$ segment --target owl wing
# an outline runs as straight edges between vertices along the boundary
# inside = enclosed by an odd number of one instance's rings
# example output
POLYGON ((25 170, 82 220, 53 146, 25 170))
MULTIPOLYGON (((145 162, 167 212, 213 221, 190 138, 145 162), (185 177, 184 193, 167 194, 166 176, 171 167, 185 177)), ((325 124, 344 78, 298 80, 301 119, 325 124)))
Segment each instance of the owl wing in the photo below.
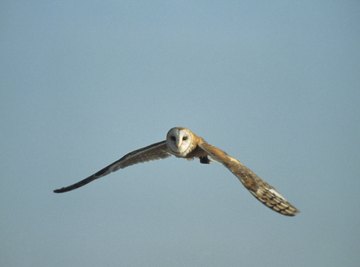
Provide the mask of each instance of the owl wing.
POLYGON ((139 149, 131 152, 127 154, 118 160, 109 165, 90 176, 72 185, 64 187, 54 190, 55 193, 61 193, 70 191, 76 189, 89 183, 97 179, 107 175, 119 169, 125 168, 132 165, 153 160, 163 159, 168 157, 172 155, 168 152, 167 144, 166 146, 166 141, 162 141, 139 149))
POLYGON ((225 152, 218 148, 209 144, 205 142, 200 143, 199 147, 209 154, 210 157, 217 161, 221 163, 231 171, 251 193, 254 196, 263 204, 277 212, 287 216, 293 216, 300 211, 291 204, 273 187, 264 181, 259 177, 252 171, 236 159, 230 156, 225 152))

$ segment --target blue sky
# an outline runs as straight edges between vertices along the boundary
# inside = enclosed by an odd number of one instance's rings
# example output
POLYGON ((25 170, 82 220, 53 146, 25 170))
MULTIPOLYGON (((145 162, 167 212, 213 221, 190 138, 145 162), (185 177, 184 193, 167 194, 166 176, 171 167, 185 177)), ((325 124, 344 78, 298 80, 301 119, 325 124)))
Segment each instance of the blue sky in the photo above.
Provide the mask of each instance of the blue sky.
POLYGON ((360 241, 359 189, 360 83, 360 5, 357 1, 65 1, 2 1, 0 5, 0 164, 2 172, 0 182, 0 266, 265 266, 358 266, 360 241), (218 164, 204 165, 174 158, 139 165, 119 171, 73 192, 59 195, 52 193, 53 189, 78 181, 133 150, 164 139, 169 128, 180 125, 188 127, 211 143, 221 148, 244 163, 272 185, 302 211, 297 217, 289 218, 276 214, 256 201, 231 173, 218 164))

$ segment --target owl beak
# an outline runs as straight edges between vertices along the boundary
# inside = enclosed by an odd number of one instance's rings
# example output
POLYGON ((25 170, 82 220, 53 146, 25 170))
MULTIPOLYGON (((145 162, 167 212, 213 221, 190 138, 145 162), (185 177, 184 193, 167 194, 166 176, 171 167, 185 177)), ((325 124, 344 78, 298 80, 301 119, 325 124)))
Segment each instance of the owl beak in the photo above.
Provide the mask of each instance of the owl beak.
POLYGON ((179 148, 181 146, 182 140, 180 138, 176 140, 176 146, 179 148))

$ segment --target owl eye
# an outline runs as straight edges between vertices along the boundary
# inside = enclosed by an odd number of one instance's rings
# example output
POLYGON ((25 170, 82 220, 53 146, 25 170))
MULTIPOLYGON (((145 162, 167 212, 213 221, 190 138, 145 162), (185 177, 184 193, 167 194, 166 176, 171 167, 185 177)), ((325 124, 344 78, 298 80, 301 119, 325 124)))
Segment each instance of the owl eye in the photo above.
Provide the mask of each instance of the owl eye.
POLYGON ((183 138, 183 141, 186 141, 188 138, 188 136, 183 136, 182 140, 183 138))
POLYGON ((172 135, 171 137, 170 135, 170 139, 173 141, 176 141, 176 137, 172 135))

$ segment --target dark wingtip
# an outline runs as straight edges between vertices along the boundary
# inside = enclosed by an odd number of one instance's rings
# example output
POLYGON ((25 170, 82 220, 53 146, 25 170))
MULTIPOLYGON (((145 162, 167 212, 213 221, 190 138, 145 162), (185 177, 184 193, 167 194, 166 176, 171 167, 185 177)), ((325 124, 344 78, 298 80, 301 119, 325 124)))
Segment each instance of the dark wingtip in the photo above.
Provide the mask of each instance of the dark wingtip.
POLYGON ((83 186, 100 177, 102 176, 91 175, 93 176, 91 176, 76 183, 68 186, 53 190, 54 193, 62 193, 66 192, 71 191, 78 188, 83 186))
POLYGON ((61 189, 56 189, 52 191, 55 193, 61 193, 66 192, 61 189))

